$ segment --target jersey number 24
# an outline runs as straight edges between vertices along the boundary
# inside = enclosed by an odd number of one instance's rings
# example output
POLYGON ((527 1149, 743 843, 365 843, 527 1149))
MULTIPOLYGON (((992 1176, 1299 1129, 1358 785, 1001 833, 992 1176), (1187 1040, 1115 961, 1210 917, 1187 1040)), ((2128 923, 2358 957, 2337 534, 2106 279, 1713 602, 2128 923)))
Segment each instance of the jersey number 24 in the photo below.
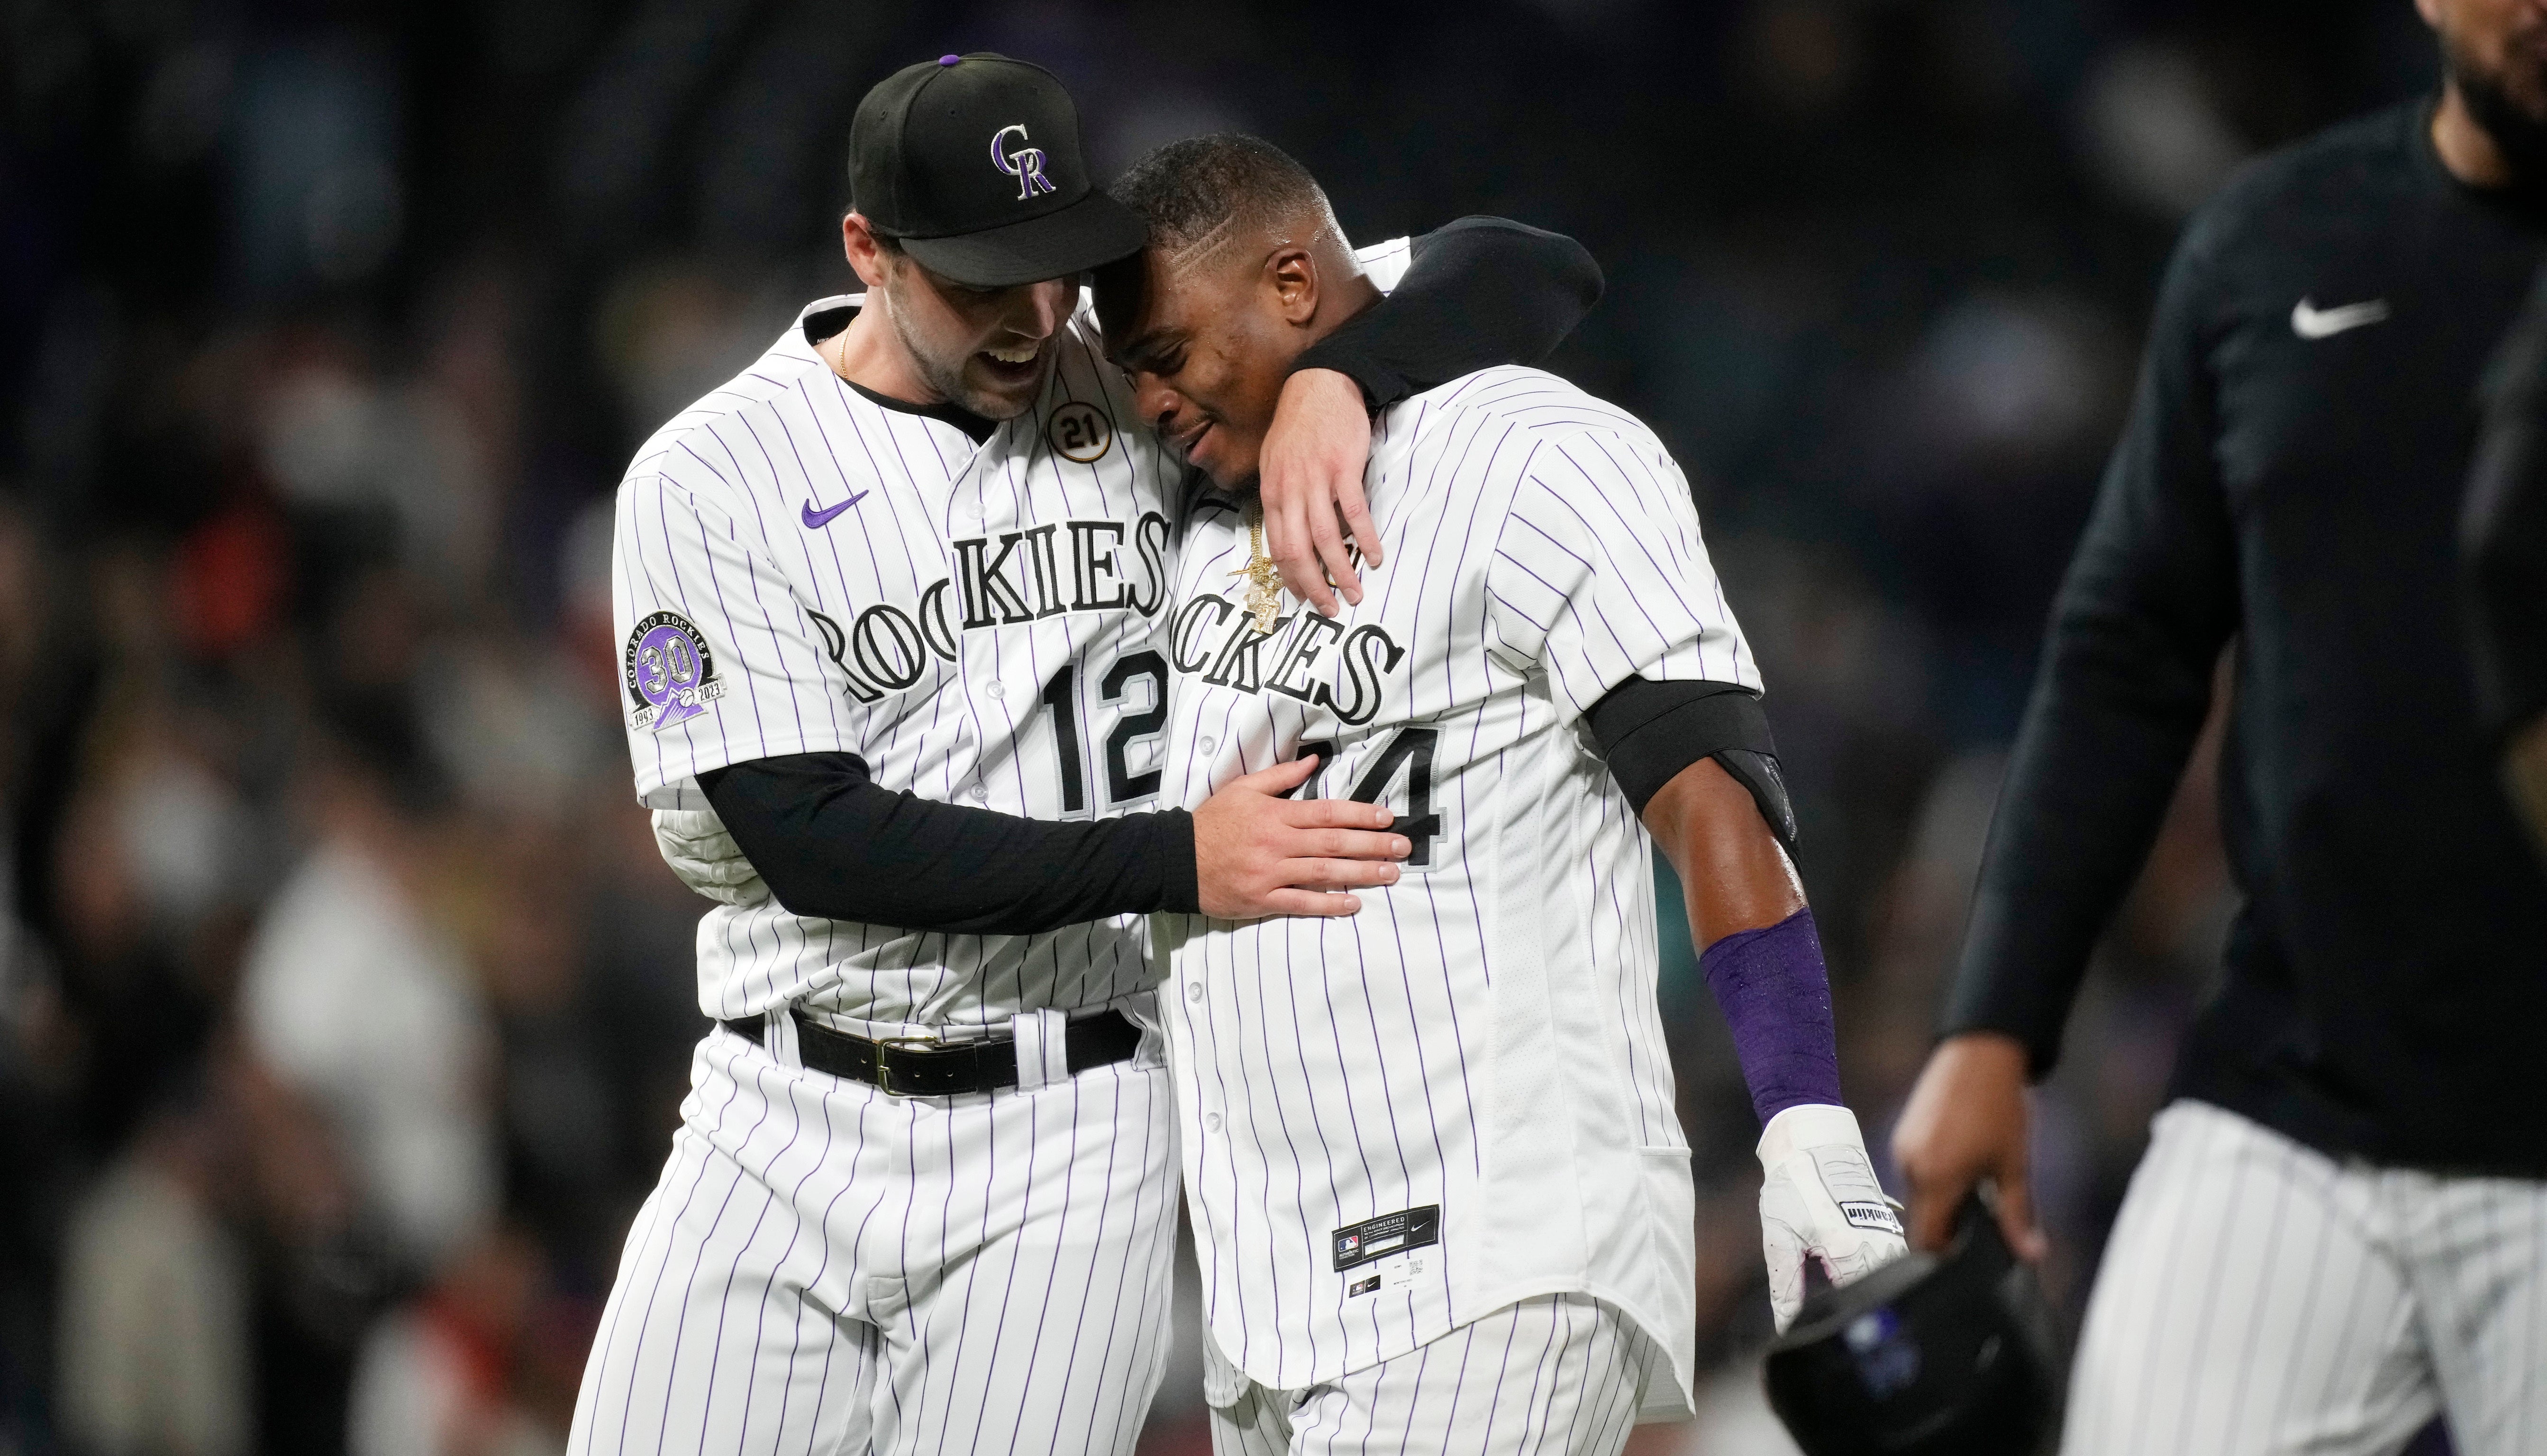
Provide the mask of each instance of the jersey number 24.
MULTIPOLYGON (((1409 838, 1412 850, 1405 864, 1409 869, 1429 869, 1433 863, 1433 841, 1443 833, 1442 817, 1432 804, 1432 771, 1439 729, 1413 727, 1401 728, 1369 764, 1348 796, 1358 802, 1379 804, 1402 767, 1406 778, 1407 809, 1394 816, 1390 829, 1409 838)), ((1326 767, 1335 760, 1336 746, 1331 740, 1304 740, 1300 745, 1301 755, 1317 754, 1321 767, 1296 791, 1301 797, 1316 798, 1326 767)))

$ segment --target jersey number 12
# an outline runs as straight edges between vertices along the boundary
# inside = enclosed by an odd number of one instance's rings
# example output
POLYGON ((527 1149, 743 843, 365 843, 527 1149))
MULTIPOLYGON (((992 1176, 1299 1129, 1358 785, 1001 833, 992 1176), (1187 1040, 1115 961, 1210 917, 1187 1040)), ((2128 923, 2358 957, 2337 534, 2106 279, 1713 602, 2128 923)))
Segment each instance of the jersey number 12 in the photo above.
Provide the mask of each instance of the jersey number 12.
MULTIPOLYGON (((1104 769, 1108 804, 1115 805, 1157 794, 1164 776, 1158 768, 1134 774, 1127 758, 1135 740, 1161 732, 1167 724, 1167 664, 1160 652, 1145 650, 1122 656, 1099 680, 1100 700, 1107 704, 1123 703, 1135 678, 1149 681, 1149 706, 1142 711, 1122 714, 1104 741, 1104 769)), ((1041 693, 1041 705, 1051 710, 1065 814, 1081 813, 1087 809, 1073 666, 1064 665, 1041 693)))

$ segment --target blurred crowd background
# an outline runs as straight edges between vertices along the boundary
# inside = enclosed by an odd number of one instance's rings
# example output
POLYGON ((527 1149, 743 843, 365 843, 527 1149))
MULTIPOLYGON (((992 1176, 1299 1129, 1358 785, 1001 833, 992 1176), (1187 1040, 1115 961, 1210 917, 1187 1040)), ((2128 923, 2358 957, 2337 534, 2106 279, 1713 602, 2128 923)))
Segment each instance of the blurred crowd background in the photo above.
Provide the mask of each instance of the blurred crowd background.
MULTIPOLYGON (((1178 135, 1247 128, 1303 157, 1365 242, 1484 211, 1573 232, 1608 269, 1610 293, 1556 367, 1651 419, 1690 470, 1719 563, 1763 664, 1837 987, 1846 1085, 1878 1148, 1924 1053, 2048 604, 2126 400, 2154 278, 2181 220, 2241 159, 2340 117, 2433 87, 2434 52, 2408 0, 1435 0, 1411 3, 1008 0, 10 0, 0 14, 0 1454, 554 1453, 625 1228, 665 1155, 695 1037, 691 899, 657 859, 616 728, 605 502, 635 443, 772 340, 802 302, 851 286, 836 244, 850 108, 893 67, 952 50, 995 49, 1040 61, 1071 85, 1103 173, 1178 135)), ((2198 765, 2086 996, 2064 1069, 2042 1094, 2040 1172, 2056 1295, 2073 1318, 2185 1018, 2211 978, 2228 908, 2206 768, 2198 765)), ((1639 1438, 1650 1452, 1777 1452, 1747 1372, 1767 1332, 1749 1105, 1680 926, 1664 985, 1700 1171, 1706 1419, 1639 1438)), ((1152 1421, 1152 1450, 1202 1450, 1194 1369, 1181 1362, 1152 1421)))

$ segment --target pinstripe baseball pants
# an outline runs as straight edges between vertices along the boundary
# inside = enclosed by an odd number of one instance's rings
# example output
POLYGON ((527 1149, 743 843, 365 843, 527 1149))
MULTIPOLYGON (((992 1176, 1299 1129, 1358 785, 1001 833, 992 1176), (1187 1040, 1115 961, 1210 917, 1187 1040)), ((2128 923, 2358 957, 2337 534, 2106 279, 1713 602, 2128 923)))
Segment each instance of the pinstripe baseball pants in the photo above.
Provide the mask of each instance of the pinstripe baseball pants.
POLYGON ((584 1375, 568 1447, 571 1453, 1130 1453, 1164 1371, 1178 1194, 1172 1093, 1153 1033, 1134 1061, 1024 1088, 952 1098, 902 1098, 793 1066, 792 1037, 772 1036, 778 1055, 720 1029, 700 1044, 670 1161, 633 1226, 584 1375))
POLYGON ((2072 1383, 2064 1456, 2390 1456, 2439 1410, 2445 1413, 2460 1456, 2536 1456, 2547 1451, 2547 1182, 2432 1174, 2338 1162, 2244 1118, 2206 1104, 2181 1100, 2162 1112, 2120 1213, 2088 1310, 2072 1383))
POLYGON ((1454 1456, 1614 1456, 1624 1448, 1641 1402, 1642 1371, 1670 1366, 1652 1359, 1645 1335, 1632 1320, 1586 1294, 1528 1299, 1454 1330, 1407 1354, 1302 1391, 1275 1391, 1248 1382, 1235 1404, 1210 1411, 1215 1456, 1340 1456, 1344 1452, 1438 1453, 1454 1456))

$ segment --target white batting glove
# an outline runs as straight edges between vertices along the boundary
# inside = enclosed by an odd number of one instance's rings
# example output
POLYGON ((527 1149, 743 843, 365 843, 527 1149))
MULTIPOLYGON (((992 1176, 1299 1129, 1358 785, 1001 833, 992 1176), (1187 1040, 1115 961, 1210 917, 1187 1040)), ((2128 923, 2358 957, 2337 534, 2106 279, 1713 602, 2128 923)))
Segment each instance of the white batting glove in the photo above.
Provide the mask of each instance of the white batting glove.
POLYGON ((1848 1108, 1824 1103, 1790 1107, 1770 1119, 1757 1150, 1766 1175, 1759 1203, 1775 1327, 1782 1334, 1792 1324, 1805 1299, 1805 1258, 1818 1258, 1834 1284, 1848 1284, 1907 1251, 1901 1224, 1874 1174, 1857 1120, 1848 1108))
POLYGON ((713 810, 652 812, 653 830, 662 858, 684 885, 705 897, 733 906, 749 906, 769 899, 770 892, 757 871, 752 867, 713 810))

